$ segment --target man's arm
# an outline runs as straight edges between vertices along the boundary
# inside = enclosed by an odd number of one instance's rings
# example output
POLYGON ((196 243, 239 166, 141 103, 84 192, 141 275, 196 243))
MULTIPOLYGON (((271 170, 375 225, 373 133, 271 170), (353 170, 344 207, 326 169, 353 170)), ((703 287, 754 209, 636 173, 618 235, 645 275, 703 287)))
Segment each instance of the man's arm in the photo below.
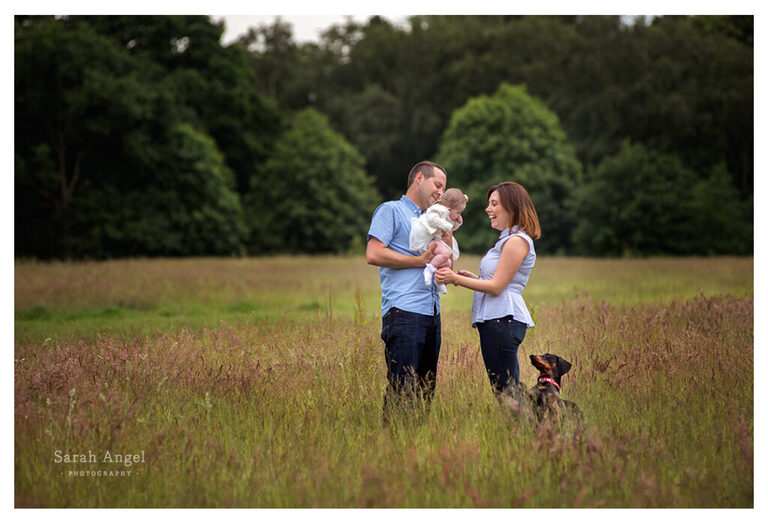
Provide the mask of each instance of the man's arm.
POLYGON ((419 267, 423 267, 434 258, 434 247, 431 247, 419 256, 414 256, 402 254, 388 248, 378 239, 374 237, 370 237, 367 244, 366 251, 366 262, 372 265, 397 269, 419 267))

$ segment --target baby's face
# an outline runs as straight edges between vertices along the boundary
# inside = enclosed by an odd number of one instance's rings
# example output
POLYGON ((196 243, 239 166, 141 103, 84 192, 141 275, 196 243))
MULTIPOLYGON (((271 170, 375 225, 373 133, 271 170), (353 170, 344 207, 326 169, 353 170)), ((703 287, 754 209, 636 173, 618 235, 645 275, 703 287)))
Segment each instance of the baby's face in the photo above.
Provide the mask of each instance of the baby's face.
POLYGON ((452 209, 451 208, 449 215, 450 219, 456 222, 460 220, 461 216, 461 214, 464 210, 466 206, 466 204, 462 204, 452 209))

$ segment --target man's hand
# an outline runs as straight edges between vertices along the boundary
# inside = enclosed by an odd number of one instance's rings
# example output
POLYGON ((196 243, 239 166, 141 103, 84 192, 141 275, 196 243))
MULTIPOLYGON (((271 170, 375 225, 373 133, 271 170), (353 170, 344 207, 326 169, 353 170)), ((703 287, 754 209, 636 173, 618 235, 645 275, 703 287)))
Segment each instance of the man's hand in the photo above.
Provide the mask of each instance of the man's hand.
POLYGON ((379 240, 371 236, 366 247, 366 262, 371 265, 397 269, 408 268, 423 267, 434 258, 434 246, 418 256, 401 254, 388 248, 379 240))
POLYGON ((424 263, 421 263, 417 266, 426 266, 435 256, 434 252, 435 244, 433 244, 418 258, 424 263))

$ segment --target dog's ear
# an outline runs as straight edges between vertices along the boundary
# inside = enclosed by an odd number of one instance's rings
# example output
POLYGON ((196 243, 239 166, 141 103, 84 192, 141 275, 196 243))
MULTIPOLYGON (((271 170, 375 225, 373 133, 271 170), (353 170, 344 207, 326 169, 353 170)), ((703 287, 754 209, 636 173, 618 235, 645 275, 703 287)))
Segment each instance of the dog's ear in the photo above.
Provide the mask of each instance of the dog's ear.
POLYGON ((560 376, 565 375, 571 368, 572 364, 559 356, 557 359, 557 371, 560 376))

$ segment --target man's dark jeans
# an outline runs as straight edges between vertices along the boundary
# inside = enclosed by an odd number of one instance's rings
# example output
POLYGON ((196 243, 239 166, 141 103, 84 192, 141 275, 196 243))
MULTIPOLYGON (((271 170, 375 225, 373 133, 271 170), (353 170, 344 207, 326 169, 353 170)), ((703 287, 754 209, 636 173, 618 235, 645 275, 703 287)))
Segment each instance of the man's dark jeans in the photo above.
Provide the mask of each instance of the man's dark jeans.
POLYGON ((439 314, 432 316, 407 312, 393 307, 383 316, 381 337, 385 344, 385 357, 387 368, 387 377, 389 384, 385 393, 383 410, 384 420, 388 421, 396 407, 421 408, 428 409, 435 390, 437 365, 441 340, 441 322, 439 314))
POLYGON ((525 336, 527 329, 526 324, 515 320, 511 315, 503 318, 489 320, 476 325, 480 336, 481 350, 487 373, 495 394, 499 395, 509 387, 517 387, 519 383, 519 366, 517 356, 518 348, 525 336))

